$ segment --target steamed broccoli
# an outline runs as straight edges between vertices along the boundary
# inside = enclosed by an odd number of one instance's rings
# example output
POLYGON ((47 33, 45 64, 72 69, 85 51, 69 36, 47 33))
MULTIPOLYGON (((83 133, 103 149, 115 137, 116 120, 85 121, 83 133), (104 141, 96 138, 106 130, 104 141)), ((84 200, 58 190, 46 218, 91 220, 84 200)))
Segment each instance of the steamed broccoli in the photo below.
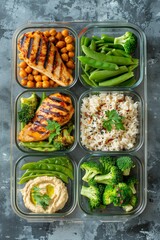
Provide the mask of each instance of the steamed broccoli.
POLYGON ((130 157, 126 156, 121 156, 123 157, 119 157, 117 160, 117 165, 119 169, 123 172, 123 175, 128 176, 130 173, 131 168, 135 167, 134 166, 134 163, 132 159, 130 157))
POLYGON ((81 195, 82 195, 88 198, 89 199, 89 203, 91 210, 92 210, 100 206, 101 200, 101 196, 99 188, 97 186, 93 186, 94 185, 90 186, 82 186, 81 191, 81 195))
POLYGON ((133 195, 131 190, 127 185, 126 183, 122 182, 123 183, 118 183, 115 187, 113 191, 112 197, 112 201, 114 206, 118 206, 121 207, 128 204, 130 201, 133 195))
POLYGON ((129 54, 133 53, 135 51, 137 44, 137 38, 134 33, 130 32, 126 32, 125 34, 119 37, 116 37, 114 40, 114 44, 118 44, 122 45, 126 53, 129 54))
POLYGON ((114 188, 113 186, 109 185, 108 184, 105 188, 103 195, 103 203, 104 205, 108 205, 112 203, 112 196, 114 188))
POLYGON ((130 176, 132 177, 129 177, 126 183, 130 188, 131 189, 133 194, 136 194, 136 190, 135 186, 138 182, 137 178, 134 176, 130 176))
POLYGON ((39 102, 39 100, 38 96, 34 93, 32 93, 32 95, 30 97, 26 98, 21 98, 21 109, 18 113, 18 117, 20 122, 22 122, 26 124, 34 117, 35 113, 36 110, 39 102))
POLYGON ((87 161, 89 162, 84 162, 82 163, 80 168, 84 170, 85 170, 85 174, 82 179, 82 180, 87 182, 91 180, 93 178, 98 174, 101 174, 102 172, 100 166, 97 162, 91 161, 87 161))
POLYGON ((132 196, 130 202, 122 207, 124 211, 125 210, 127 212, 131 211, 137 204, 138 201, 137 196, 133 195, 132 196))
POLYGON ((115 166, 116 161, 115 160, 115 159, 109 156, 101 156, 99 160, 102 165, 104 169, 104 173, 109 173, 111 169, 112 166, 115 166))
POLYGON ((115 185, 120 182, 122 181, 122 172, 117 168, 119 167, 113 166, 112 165, 110 172, 108 174, 100 175, 95 176, 95 180, 98 184, 99 183, 110 185, 115 185))

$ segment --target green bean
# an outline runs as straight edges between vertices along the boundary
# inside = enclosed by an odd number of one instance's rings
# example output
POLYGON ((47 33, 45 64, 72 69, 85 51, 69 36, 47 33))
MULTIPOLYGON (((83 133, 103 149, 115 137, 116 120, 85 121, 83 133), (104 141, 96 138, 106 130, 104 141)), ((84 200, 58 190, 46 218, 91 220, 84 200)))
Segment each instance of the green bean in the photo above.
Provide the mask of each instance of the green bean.
POLYGON ((135 64, 128 67, 129 72, 130 71, 134 71, 133 70, 138 67, 138 64, 135 64))
POLYGON ((132 86, 136 83, 136 81, 135 77, 133 77, 119 84, 119 86, 131 87, 132 86))
POLYGON ((106 70, 96 71, 92 72, 89 78, 90 80, 94 80, 96 82, 100 82, 108 79, 115 76, 119 75, 123 73, 128 72, 128 68, 126 66, 122 66, 117 70, 112 71, 106 70))
POLYGON ((107 62, 99 61, 86 56, 79 56, 78 58, 82 63, 87 64, 92 67, 95 68, 107 70, 114 70, 118 69, 118 66, 116 64, 107 62))
POLYGON ((102 40, 97 36, 92 36, 92 39, 96 41, 102 40))
POLYGON ((124 50, 118 49, 114 49, 113 48, 112 53, 114 56, 119 56, 131 58, 131 55, 127 54, 124 50))
POLYGON ((96 87, 98 85, 96 83, 88 78, 87 75, 83 74, 81 75, 86 84, 88 84, 88 85, 96 87))
POLYGON ((87 47, 83 45, 82 48, 83 52, 89 57, 102 62, 104 61, 105 62, 113 63, 119 65, 128 65, 137 64, 135 63, 139 60, 137 59, 135 59, 123 57, 112 56, 97 52, 94 51, 87 47))
POLYGON ((99 86, 115 86, 125 81, 134 76, 133 72, 127 72, 129 73, 125 73, 115 78, 102 82, 99 83, 99 86))
POLYGON ((28 170, 26 169, 33 170, 40 170, 55 171, 60 172, 65 174, 70 178, 73 180, 73 174, 71 170, 63 166, 55 164, 52 164, 40 162, 41 163, 37 162, 31 162, 29 163, 28 163, 22 166, 21 170, 28 170))
POLYGON ((40 173, 37 172, 36 174, 26 176, 22 178, 21 177, 18 183, 18 184, 22 184, 28 181, 37 177, 46 176, 56 177, 62 180, 63 182, 68 183, 68 178, 65 174, 58 172, 56 172, 48 173, 44 171, 42 174, 42 172, 40 173))

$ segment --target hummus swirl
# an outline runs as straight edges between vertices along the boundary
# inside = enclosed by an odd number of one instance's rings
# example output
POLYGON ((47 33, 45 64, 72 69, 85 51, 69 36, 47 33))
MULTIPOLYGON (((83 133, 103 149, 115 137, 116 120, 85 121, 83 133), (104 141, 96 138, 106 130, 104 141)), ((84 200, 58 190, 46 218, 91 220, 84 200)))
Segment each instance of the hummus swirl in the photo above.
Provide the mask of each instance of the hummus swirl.
POLYGON ((64 183, 59 179, 55 177, 51 177, 43 176, 42 177, 38 177, 34 179, 27 182, 25 186, 21 191, 21 192, 23 196, 23 200, 26 207, 27 208, 33 212, 36 213, 54 213, 63 208, 65 205, 68 199, 68 192, 66 187, 64 183), (45 210, 41 205, 37 204, 36 203, 32 198, 32 193, 33 189, 35 186, 41 189, 41 194, 47 194, 47 187, 49 186, 53 189, 53 193, 51 194, 49 204, 45 210))

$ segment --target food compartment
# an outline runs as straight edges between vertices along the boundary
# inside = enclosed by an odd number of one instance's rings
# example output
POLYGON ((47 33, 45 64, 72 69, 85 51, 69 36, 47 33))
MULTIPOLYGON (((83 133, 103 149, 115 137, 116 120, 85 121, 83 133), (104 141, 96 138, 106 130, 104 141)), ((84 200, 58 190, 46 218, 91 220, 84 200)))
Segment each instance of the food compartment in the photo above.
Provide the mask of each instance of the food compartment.
POLYGON ((14 209, 18 214, 20 216, 28 220, 33 220, 42 221, 48 219, 63 217, 71 214, 74 209, 76 205, 76 163, 72 160, 70 156, 62 154, 57 155, 52 155, 52 157, 46 157, 46 155, 26 155, 19 158, 15 165, 14 170, 14 185, 12 190, 13 192, 13 203, 14 209), (32 185, 32 189, 31 187, 26 188, 26 194, 24 200, 21 191, 27 184, 32 185), (40 200, 40 197, 45 195, 46 194, 50 197, 49 201, 42 198, 40 200), (67 196, 63 193, 67 190, 68 200, 66 200, 67 196), (49 182, 43 179, 49 177, 49 182), (72 174, 72 179, 67 176, 72 174), (56 212, 50 212, 49 208, 56 212), (28 203, 25 207, 24 201, 28 203), (28 204, 33 206, 30 206, 31 209, 28 208, 28 204), (38 183, 37 180, 38 178, 41 178, 38 183), (33 195, 35 190, 37 195, 33 195), (45 187, 47 188, 47 192, 45 192, 45 187), (54 207, 50 208, 53 203, 54 207), (44 212, 40 212, 43 208, 44 212), (54 186, 52 191, 51 186, 54 186), (60 188, 57 186, 61 184, 60 188), (33 189, 35 186, 37 189, 33 189), (59 190, 54 189, 58 187, 58 189, 59 190), (37 210, 32 210, 37 208, 37 210), (55 196, 51 196, 55 194, 55 196), (45 206, 44 201, 46 204, 45 206))
MULTIPOLYGON (((138 159, 136 156, 128 154, 115 154, 108 154, 103 153, 99 154, 89 154, 82 158, 78 165, 78 202, 79 206, 84 213, 86 218, 89 217, 99 218, 103 221, 124 221, 131 218, 139 215, 144 209, 146 204, 145 199, 145 187, 144 166, 142 163, 142 159, 138 159), (130 158, 134 164, 130 171, 128 176, 123 176, 123 178, 116 183, 113 175, 113 171, 105 172, 103 167, 101 170, 103 172, 96 174, 95 166, 92 172, 93 164, 87 167, 81 164, 92 162, 97 163, 102 167, 102 159, 106 158, 110 158, 115 161, 115 165, 117 168, 116 162, 119 157, 122 157, 130 158), (134 184, 134 192, 129 192, 128 187, 133 185, 129 185, 129 181, 132 177, 132 184, 135 178, 136 180, 136 184, 134 184), (100 175, 108 175, 109 177, 100 178, 103 183, 97 182, 100 175), (119 185, 120 195, 114 191, 119 185), (127 184, 127 190, 122 190, 124 187, 120 184, 125 184, 125 188, 127 184), (97 192, 96 188, 99 188, 100 194, 97 192), (107 186, 111 189, 106 191, 107 186), (111 186, 111 182, 114 182, 115 184, 111 186), (85 188, 82 191, 82 186, 85 188), (127 198, 131 199, 129 202, 127 198), (95 176, 92 179, 91 176, 95 176), (100 201, 98 199, 100 195, 100 201), (85 177, 83 181, 84 175, 85 177), (105 183, 102 181, 106 181, 105 183)), ((108 159, 108 167, 110 163, 111 164, 108 159)))
POLYGON ((87 152, 112 152, 125 153, 129 152, 138 151, 142 145, 143 141, 143 117, 144 113, 143 106, 143 100, 136 92, 132 91, 106 91, 102 89, 98 91, 94 90, 88 90, 82 94, 79 100, 79 127, 79 134, 78 138, 80 146, 87 152))
POLYGON ((64 24, 43 24, 37 23, 35 24, 28 24, 19 28, 15 33, 13 39, 13 47, 14 67, 13 65, 14 73, 14 78, 20 86, 27 89, 30 88, 70 88, 76 83, 77 79, 77 53, 78 49, 77 42, 77 33, 70 27, 64 24))
POLYGON ((76 98, 70 91, 66 90, 62 90, 60 91, 54 90, 43 92, 40 90, 35 92, 26 91, 18 95, 15 104, 15 142, 18 148, 22 151, 27 153, 32 152, 51 153, 55 152, 66 153, 72 151, 75 147, 77 143, 77 107, 76 98), (36 107, 34 106, 37 101, 36 107))
POLYGON ((105 87, 124 88, 135 88, 143 81, 145 73, 145 68, 144 64, 145 60, 145 54, 144 50, 145 46, 145 40, 144 33, 135 25, 111 22, 112 23, 104 23, 90 24, 83 29, 82 30, 79 35, 79 51, 78 56, 88 57, 91 59, 83 59, 79 58, 79 77, 81 82, 85 87, 90 88, 92 87, 97 88, 105 87), (118 44, 114 42, 116 38, 124 36, 124 35, 129 32, 134 35, 137 44, 135 50, 130 52, 129 49, 134 49, 135 40, 129 36, 122 37, 125 39, 117 40, 118 44), (128 47, 126 45, 124 50, 125 40, 129 38, 128 47), (102 63, 96 64, 95 65, 96 60, 102 63), (108 65, 111 63, 113 65, 108 65), (118 67, 114 65, 118 65, 118 67))

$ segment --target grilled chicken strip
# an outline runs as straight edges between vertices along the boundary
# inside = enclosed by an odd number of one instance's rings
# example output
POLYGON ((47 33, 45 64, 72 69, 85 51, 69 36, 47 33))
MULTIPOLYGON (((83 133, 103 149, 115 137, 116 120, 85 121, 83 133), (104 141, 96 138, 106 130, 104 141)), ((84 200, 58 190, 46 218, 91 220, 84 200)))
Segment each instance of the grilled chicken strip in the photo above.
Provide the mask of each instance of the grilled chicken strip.
POLYGON ((47 120, 50 120, 58 122, 61 126, 65 125, 72 117, 74 112, 74 108, 70 97, 64 94, 60 93, 50 94, 47 98, 45 98, 40 106, 37 110, 33 119, 32 122, 28 123, 21 131, 19 134, 18 139, 23 142, 38 141, 44 140, 48 138, 50 134, 50 131, 46 129, 47 123, 48 125, 47 120))
POLYGON ((18 49, 20 52, 25 62, 32 68, 38 71, 47 76, 61 86, 66 86, 70 85, 73 81, 73 77, 72 76, 67 69, 63 62, 57 49, 52 42, 51 42, 44 36, 42 32, 36 31, 38 32, 29 32, 24 34, 19 38, 18 43, 18 49))

